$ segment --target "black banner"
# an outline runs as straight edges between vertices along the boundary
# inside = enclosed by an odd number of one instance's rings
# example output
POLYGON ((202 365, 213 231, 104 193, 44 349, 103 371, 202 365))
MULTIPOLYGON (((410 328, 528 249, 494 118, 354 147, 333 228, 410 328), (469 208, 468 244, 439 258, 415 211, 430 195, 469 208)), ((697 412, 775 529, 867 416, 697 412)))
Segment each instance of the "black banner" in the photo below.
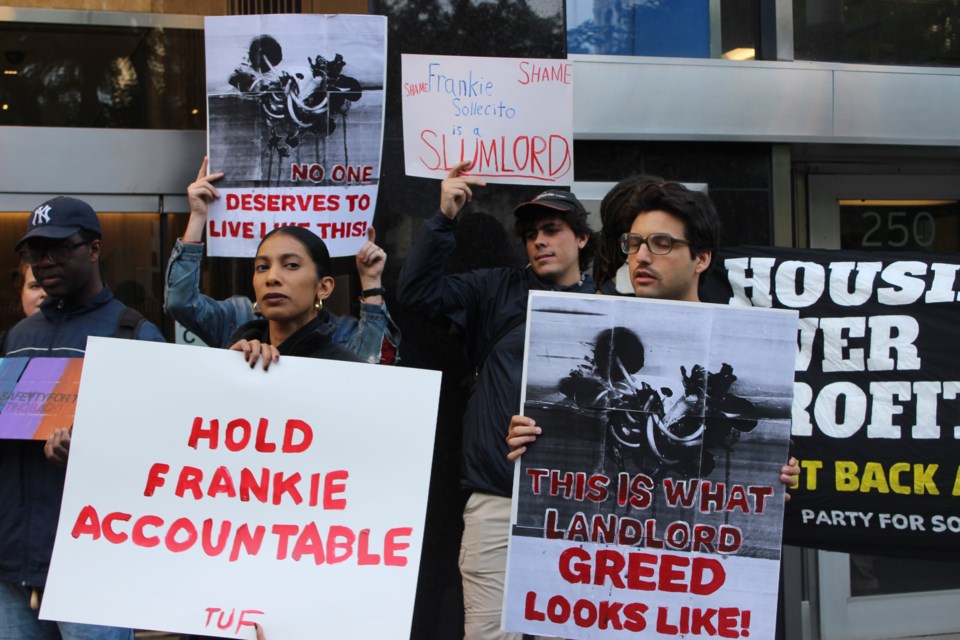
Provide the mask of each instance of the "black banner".
POLYGON ((720 251, 700 295, 704 301, 726 304, 795 309, 800 312, 792 427, 793 454, 801 461, 800 487, 794 491, 785 516, 784 543, 850 552, 901 556, 955 553, 960 543, 960 353, 960 305, 958 301, 960 256, 943 254, 809 250, 762 247, 739 247, 720 251))

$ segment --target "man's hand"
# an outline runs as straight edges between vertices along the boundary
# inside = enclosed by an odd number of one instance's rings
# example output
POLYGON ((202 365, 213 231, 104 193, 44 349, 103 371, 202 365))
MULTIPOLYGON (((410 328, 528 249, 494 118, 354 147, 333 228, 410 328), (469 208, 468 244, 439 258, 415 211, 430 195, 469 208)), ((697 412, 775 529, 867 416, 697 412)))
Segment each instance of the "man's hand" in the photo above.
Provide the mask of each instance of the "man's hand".
POLYGON ((208 159, 205 156, 195 181, 188 186, 187 193, 190 210, 190 217, 183 238, 183 242, 201 242, 210 204, 221 195, 212 183, 225 176, 222 172, 207 175, 208 159))
MULTIPOLYGON (((387 256, 384 250, 375 243, 375 230, 372 226, 367 229, 367 240, 356 254, 356 265, 362 290, 381 288, 381 278, 387 256)), ((379 305, 383 298, 379 296, 371 296, 363 301, 379 305)))
MULTIPOLYGON (((791 457, 786 465, 781 468, 781 472, 780 481, 789 489, 796 488, 799 484, 799 478, 800 470, 797 459, 795 457, 791 457)), ((789 501, 791 498, 790 492, 785 492, 785 501, 789 501)))
POLYGON ((58 466, 66 467, 70 448, 72 427, 69 429, 56 429, 52 435, 47 440, 44 447, 44 452, 48 460, 58 466))
POLYGON ((461 175, 473 162, 465 161, 454 166, 441 184, 440 210, 450 219, 454 219, 463 207, 471 201, 473 193, 471 189, 472 186, 485 186, 486 183, 482 179, 461 175))
POLYGON ((520 457, 526 450, 526 445, 535 441, 538 435, 542 432, 540 427, 536 426, 535 421, 531 418, 525 416, 515 415, 512 416, 506 440, 509 450, 507 457, 509 461, 514 461, 520 457))
POLYGON ((265 372, 272 363, 278 362, 280 354, 276 347, 272 345, 264 343, 258 340, 248 340, 242 339, 229 348, 231 350, 241 351, 245 360, 251 369, 255 367, 258 361, 262 359, 262 367, 265 372))

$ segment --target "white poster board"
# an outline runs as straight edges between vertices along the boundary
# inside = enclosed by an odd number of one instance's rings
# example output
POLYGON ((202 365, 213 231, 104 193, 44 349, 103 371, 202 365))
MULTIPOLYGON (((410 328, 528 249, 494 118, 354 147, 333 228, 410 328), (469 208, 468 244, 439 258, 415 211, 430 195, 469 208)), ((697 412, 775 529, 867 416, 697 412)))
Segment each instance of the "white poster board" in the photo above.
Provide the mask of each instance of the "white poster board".
POLYGON ((528 311, 523 410, 544 431, 517 462, 503 623, 507 631, 582 639, 631 638, 774 638, 784 499, 780 470, 788 457, 798 316, 796 312, 620 297, 531 292, 528 311))
POLYGON ((419 566, 440 382, 440 372, 281 356, 268 372, 247 367, 238 352, 93 337, 88 344, 57 537, 41 612, 41 618, 227 637, 254 638, 253 622, 262 623, 270 640, 349 637, 408 638, 419 566))
POLYGON ((212 204, 206 227, 209 256, 252 257, 261 237, 278 225, 306 226, 325 240, 332 257, 355 255, 365 240, 374 215, 380 174, 386 83, 386 17, 370 15, 282 15, 205 17, 209 171, 226 173, 216 185, 222 196, 212 204))
POLYGON ((491 183, 570 186, 573 180, 573 63, 565 59, 536 59, 468 57, 402 54, 402 97, 405 169, 408 176, 444 178, 453 166, 468 159, 474 163, 467 173, 491 183))

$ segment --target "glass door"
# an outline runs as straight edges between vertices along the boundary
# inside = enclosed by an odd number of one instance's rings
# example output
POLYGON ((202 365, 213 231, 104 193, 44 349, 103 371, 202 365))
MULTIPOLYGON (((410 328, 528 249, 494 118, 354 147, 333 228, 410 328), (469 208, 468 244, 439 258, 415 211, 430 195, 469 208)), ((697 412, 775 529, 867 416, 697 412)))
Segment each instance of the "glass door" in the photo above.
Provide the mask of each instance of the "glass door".
MULTIPOLYGON (((827 552, 819 552, 817 561, 820 610, 820 640, 878 640, 960 632, 960 561, 931 561, 827 552)), ((862 250, 960 252, 960 183, 955 176, 832 176, 810 176, 810 245, 815 248, 862 250)))

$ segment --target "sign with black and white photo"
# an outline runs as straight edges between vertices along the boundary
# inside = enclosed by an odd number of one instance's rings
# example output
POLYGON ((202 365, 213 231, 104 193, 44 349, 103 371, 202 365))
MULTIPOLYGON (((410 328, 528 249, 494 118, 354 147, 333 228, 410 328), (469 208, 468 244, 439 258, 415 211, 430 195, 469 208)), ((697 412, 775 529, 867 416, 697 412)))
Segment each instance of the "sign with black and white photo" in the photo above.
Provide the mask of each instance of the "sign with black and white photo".
POLYGON ((582 639, 632 637, 641 631, 644 638, 774 637, 785 488, 778 478, 787 456, 797 316, 795 312, 621 297, 531 292, 528 310, 523 410, 543 431, 516 464, 503 627, 512 632, 582 639))
POLYGON ((960 428, 960 352, 956 338, 960 308, 957 289, 960 258, 954 255, 924 253, 805 250, 762 247, 740 247, 721 251, 702 294, 705 299, 729 305, 797 309, 801 315, 797 338, 792 437, 801 468, 800 484, 786 512, 784 542, 835 550, 877 554, 938 554, 956 549, 960 534, 957 498, 960 494, 960 467, 956 454, 960 428))
POLYGON ((283 15, 222 16, 205 18, 206 71, 208 102, 208 150, 210 171, 226 173, 217 185, 222 197, 213 203, 206 229, 210 256, 252 257, 262 236, 277 226, 294 225, 307 227, 325 240, 332 257, 354 255, 364 243, 374 215, 380 172, 386 85, 386 17, 370 15, 283 15))

